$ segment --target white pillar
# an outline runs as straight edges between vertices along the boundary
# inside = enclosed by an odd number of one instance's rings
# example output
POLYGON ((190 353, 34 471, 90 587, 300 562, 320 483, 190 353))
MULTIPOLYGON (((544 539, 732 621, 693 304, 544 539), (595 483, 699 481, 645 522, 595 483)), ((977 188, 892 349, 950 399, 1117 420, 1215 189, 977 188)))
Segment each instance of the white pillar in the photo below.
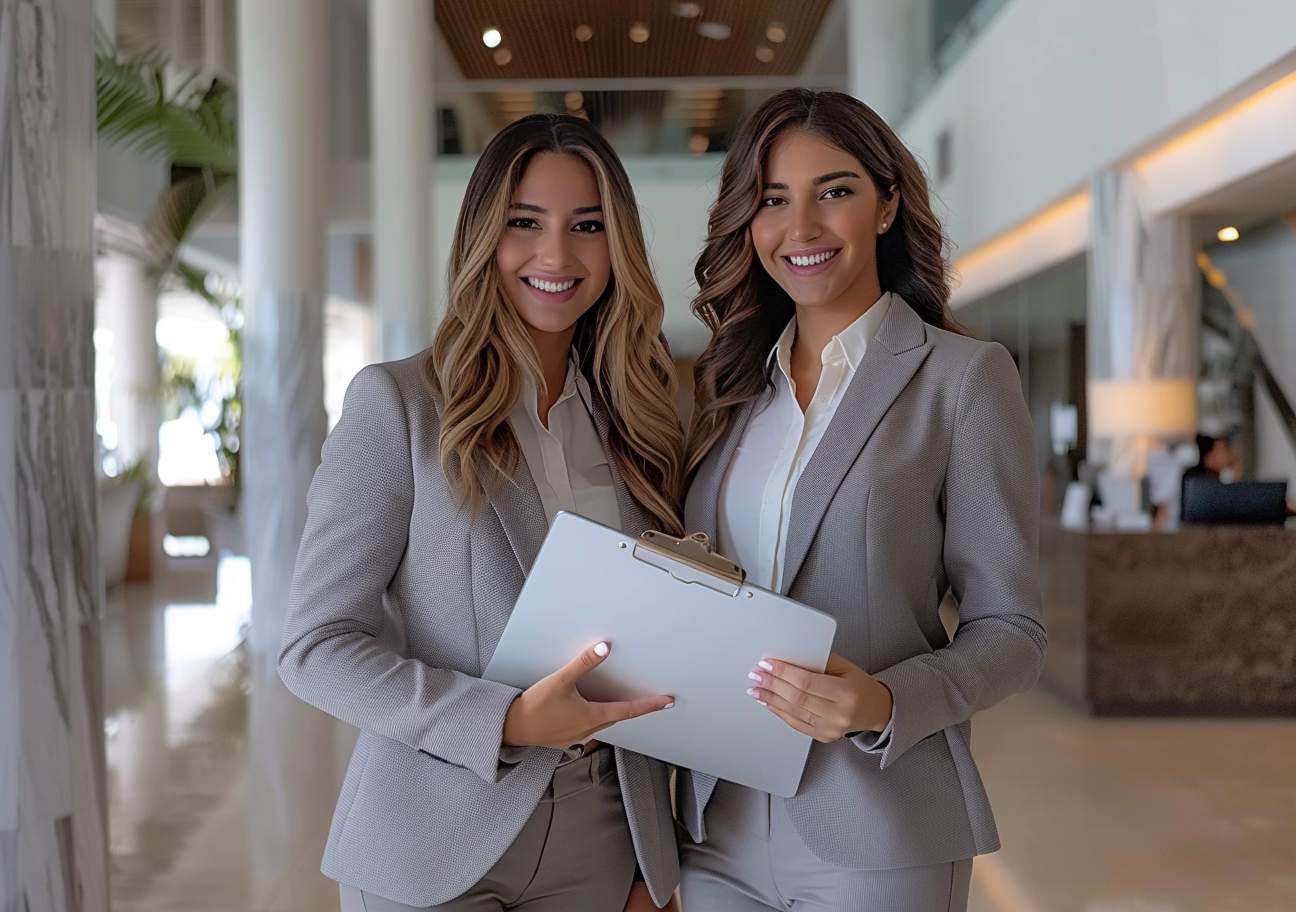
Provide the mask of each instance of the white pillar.
POLYGON ((95 912, 108 910, 101 628, 103 585, 98 555, 94 423, 94 308, 95 104, 93 70, 94 14, 91 0, 0 0, 0 131, 5 146, 0 165, 0 909, 95 912))
POLYGON ((253 621, 249 644, 252 693, 250 728, 252 901, 259 907, 318 833, 319 822, 309 811, 319 796, 306 794, 303 787, 320 788, 316 767, 332 770, 332 726, 328 717, 287 698, 274 668, 284 626, 294 561, 306 517, 306 495, 327 429, 323 400, 323 304, 325 284, 325 200, 327 196, 327 4, 314 0, 241 0, 239 7, 240 95, 240 258, 245 311, 244 360, 243 514, 252 573, 253 621), (289 761, 281 749, 288 738, 302 751, 289 761))
POLYGON ((375 268, 375 300, 382 328, 382 359, 391 360, 415 354, 430 344, 433 309, 431 206, 435 98, 432 61, 434 29, 432 0, 370 0, 369 8, 373 213, 375 268))
POLYGON ((223 14, 225 6, 223 0, 202 0, 203 44, 203 65, 206 70, 222 74, 225 72, 226 53, 223 14))
POLYGON ((122 464, 128 464, 146 458, 150 475, 155 475, 158 453, 158 433, 160 421, 159 386, 159 355, 156 339, 158 312, 158 287, 141 258, 126 252, 109 251, 100 264, 100 295, 104 325, 112 334, 113 371, 109 407, 117 432, 117 450, 122 464))

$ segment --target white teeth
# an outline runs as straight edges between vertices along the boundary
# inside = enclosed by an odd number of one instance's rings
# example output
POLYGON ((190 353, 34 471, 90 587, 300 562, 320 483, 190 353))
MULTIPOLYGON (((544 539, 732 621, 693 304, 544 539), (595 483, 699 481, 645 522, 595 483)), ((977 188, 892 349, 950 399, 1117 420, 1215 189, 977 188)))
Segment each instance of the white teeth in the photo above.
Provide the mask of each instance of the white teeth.
POLYGON ((576 279, 561 283, 548 282, 530 277, 528 277, 523 280, 533 287, 548 293, 558 293, 571 289, 576 283, 576 279))
POLYGON ((808 256, 791 256, 787 258, 795 265, 802 267, 817 265, 826 261, 836 255, 838 251, 834 250, 808 256))

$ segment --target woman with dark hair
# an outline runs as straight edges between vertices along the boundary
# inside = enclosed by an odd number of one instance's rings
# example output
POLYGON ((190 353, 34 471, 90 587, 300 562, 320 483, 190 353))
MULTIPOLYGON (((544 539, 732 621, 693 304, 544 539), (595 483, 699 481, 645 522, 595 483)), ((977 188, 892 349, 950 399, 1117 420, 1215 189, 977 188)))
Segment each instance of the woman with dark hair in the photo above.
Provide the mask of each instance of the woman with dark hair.
POLYGON ((746 567, 750 580, 833 615, 839 623, 833 652, 822 674, 765 656, 749 674, 748 693, 786 724, 815 738, 797 795, 786 800, 690 771, 680 774, 677 812, 694 843, 682 846, 682 896, 686 910, 964 910, 973 856, 999 847, 988 801, 970 751, 970 716, 1036 681, 1045 649, 1037 571, 1038 482, 1034 438, 1013 362, 1003 347, 970 339, 951 317, 943 237, 920 166, 891 129, 868 107, 843 93, 791 90, 776 94, 751 113, 727 155, 696 274, 700 289, 693 308, 714 334, 695 367, 696 409, 688 447, 686 528, 709 532, 720 550, 746 567), (950 638, 937 610, 948 592, 958 604, 958 627, 950 638))
POLYGON ((669 695, 622 703, 587 703, 574 686, 616 646, 598 642, 525 692, 481 678, 556 511, 570 510, 636 535, 651 527, 678 534, 684 435, 673 403, 674 365, 660 330, 664 304, 650 270, 634 195, 618 156, 588 121, 565 115, 533 115, 504 128, 486 147, 470 178, 450 250, 448 310, 430 350, 409 359, 365 367, 353 381, 309 493, 309 515, 296 567, 279 673, 296 695, 361 729, 330 832, 322 870, 340 882, 344 912, 430 908, 463 912, 607 910, 667 905, 679 879, 668 770, 662 763, 594 740, 595 733, 619 720, 670 708, 669 695))

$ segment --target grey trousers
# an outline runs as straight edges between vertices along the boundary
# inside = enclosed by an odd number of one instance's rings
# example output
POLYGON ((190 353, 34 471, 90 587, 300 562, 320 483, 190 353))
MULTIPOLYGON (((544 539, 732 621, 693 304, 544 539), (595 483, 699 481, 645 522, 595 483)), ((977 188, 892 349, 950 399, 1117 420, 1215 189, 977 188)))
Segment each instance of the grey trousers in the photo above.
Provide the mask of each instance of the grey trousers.
MULTIPOLYGON (((633 882, 636 860, 616 772, 615 755, 610 746, 603 746, 590 754, 559 766, 542 800, 511 846, 479 882, 455 899, 429 908, 443 912, 575 912, 622 912, 633 882)), ((415 908, 342 884, 341 888, 341 912, 406 912, 415 908)))
POLYGON ((782 799, 722 780, 718 783, 705 811, 707 840, 699 845, 683 834, 680 839, 682 876, 681 895, 683 912, 766 912, 771 909, 804 912, 966 912, 972 859, 918 867, 878 870, 860 870, 838 867, 820 859, 805 846, 788 815, 782 799))

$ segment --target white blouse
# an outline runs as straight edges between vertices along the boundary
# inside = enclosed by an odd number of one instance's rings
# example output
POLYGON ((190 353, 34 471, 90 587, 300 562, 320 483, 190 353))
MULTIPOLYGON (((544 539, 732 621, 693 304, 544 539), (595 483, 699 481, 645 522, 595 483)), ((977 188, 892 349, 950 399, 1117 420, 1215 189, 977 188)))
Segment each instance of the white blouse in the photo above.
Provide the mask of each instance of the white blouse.
POLYGON ((531 475, 538 489, 547 520, 550 526, 558 510, 565 510, 614 528, 622 527, 610 464, 591 414, 592 396, 573 354, 569 361, 563 391, 548 413, 548 428, 541 422, 538 413, 538 393, 535 385, 527 376, 521 395, 509 417, 531 475))
POLYGON ((769 357, 777 359, 773 396, 755 408, 720 487, 716 550, 743 565, 752 584, 781 592, 783 563, 792 502, 798 481, 823 436, 872 339, 889 310, 892 295, 888 292, 847 328, 830 340, 821 353, 821 372, 815 393, 803 414, 797 402, 795 384, 790 375, 791 348, 796 335, 796 318, 790 321, 769 357))

